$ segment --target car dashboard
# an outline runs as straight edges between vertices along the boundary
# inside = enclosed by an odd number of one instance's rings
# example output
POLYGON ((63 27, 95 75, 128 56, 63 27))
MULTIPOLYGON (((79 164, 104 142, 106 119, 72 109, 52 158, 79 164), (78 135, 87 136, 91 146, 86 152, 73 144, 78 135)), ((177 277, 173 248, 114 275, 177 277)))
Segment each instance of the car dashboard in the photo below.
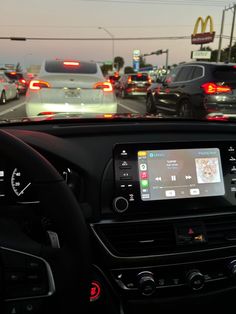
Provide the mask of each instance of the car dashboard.
MULTIPOLYGON (((91 312, 134 314, 132 313, 156 313, 160 310, 189 310, 190 305, 195 309, 201 309, 204 304, 214 309, 225 308, 234 302, 234 296, 236 289, 236 126, 232 123, 185 121, 112 121, 108 120, 72 123, 44 123, 4 127, 7 131, 23 140, 50 161, 62 176, 75 195, 86 220, 90 235, 92 251, 91 292, 90 298, 91 312)), ((29 236, 40 242, 47 242, 52 239, 46 235, 48 230, 53 230, 63 243, 60 232, 45 215, 37 195, 37 190, 31 189, 30 174, 2 157, 0 161, 0 186, 1 218, 10 217, 21 224, 29 236)), ((12 299, 8 298, 8 303, 20 302, 20 291, 12 299)))

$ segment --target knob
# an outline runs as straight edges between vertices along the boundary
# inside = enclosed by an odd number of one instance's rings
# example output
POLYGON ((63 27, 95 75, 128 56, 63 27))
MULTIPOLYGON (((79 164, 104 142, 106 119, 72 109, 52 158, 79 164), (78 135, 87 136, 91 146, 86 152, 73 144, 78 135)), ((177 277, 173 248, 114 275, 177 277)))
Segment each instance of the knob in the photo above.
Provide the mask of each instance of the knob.
POLYGON ((203 288, 205 281, 204 275, 198 270, 196 269, 197 270, 192 270, 188 272, 186 278, 188 283, 192 290, 199 290, 203 288))
POLYGON ((138 274, 138 284, 139 290, 142 294, 142 295, 146 296, 150 296, 154 294, 156 290, 156 285, 153 274, 150 272, 146 271, 138 274))
POLYGON ((228 265, 228 268, 230 272, 230 275, 235 278, 236 278, 236 260, 231 261, 228 265))
POLYGON ((113 201, 113 208, 116 212, 121 213, 125 212, 128 208, 129 207, 129 203, 127 199, 123 197, 119 196, 121 197, 116 197, 113 201))

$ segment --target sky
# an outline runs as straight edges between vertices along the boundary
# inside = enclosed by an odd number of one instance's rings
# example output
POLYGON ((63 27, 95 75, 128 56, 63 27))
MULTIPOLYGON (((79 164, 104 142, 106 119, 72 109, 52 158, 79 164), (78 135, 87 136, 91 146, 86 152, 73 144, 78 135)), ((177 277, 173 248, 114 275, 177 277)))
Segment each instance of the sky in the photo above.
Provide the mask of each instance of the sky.
MULTIPOLYGON (((190 53, 194 50, 198 50, 200 46, 192 45, 190 40, 127 40, 119 41, 115 38, 188 36, 192 34, 195 22, 199 16, 205 17, 210 14, 213 18, 216 34, 219 35, 223 9, 230 4, 227 0, 145 0, 62 0, 11 0, 1 3, 0 37, 63 38, 114 38, 114 56, 123 56, 126 65, 132 65, 132 53, 134 49, 139 49, 143 54, 162 49, 169 49, 169 64, 190 61, 190 53)), ((87 61, 92 60, 100 62, 112 60, 112 40, 61 41, 49 40, 40 40, 15 41, 0 39, 0 63, 13 63, 20 62, 24 67, 33 64, 40 64, 44 59, 55 58, 77 59, 87 61)), ((233 14, 229 9, 225 16, 224 35, 230 35, 233 14)), ((165 64, 165 54, 158 56, 150 56, 146 58, 146 62, 161 66, 165 64)), ((218 38, 210 46, 215 50, 218 46, 218 38)), ((229 40, 223 40, 223 47, 228 46, 229 40)))

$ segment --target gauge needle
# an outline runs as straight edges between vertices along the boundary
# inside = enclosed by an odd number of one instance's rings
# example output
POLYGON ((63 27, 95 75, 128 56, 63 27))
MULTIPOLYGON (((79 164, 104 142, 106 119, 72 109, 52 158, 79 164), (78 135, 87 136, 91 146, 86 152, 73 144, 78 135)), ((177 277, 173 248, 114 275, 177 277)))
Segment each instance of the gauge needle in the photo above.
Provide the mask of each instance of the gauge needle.
POLYGON ((30 183, 32 182, 28 183, 24 189, 19 193, 19 196, 24 193, 24 191, 32 184, 30 183))

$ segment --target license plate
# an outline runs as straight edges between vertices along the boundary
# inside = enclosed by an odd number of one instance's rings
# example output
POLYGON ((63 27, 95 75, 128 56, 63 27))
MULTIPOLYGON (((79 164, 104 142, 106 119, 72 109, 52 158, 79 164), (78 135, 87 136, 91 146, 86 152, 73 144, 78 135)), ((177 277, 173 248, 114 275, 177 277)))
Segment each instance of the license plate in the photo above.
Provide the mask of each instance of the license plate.
POLYGON ((144 84, 137 84, 137 87, 144 87, 144 84))
POLYGON ((79 98, 80 96, 80 91, 75 89, 76 90, 66 90, 65 93, 65 97, 68 98, 79 98))

